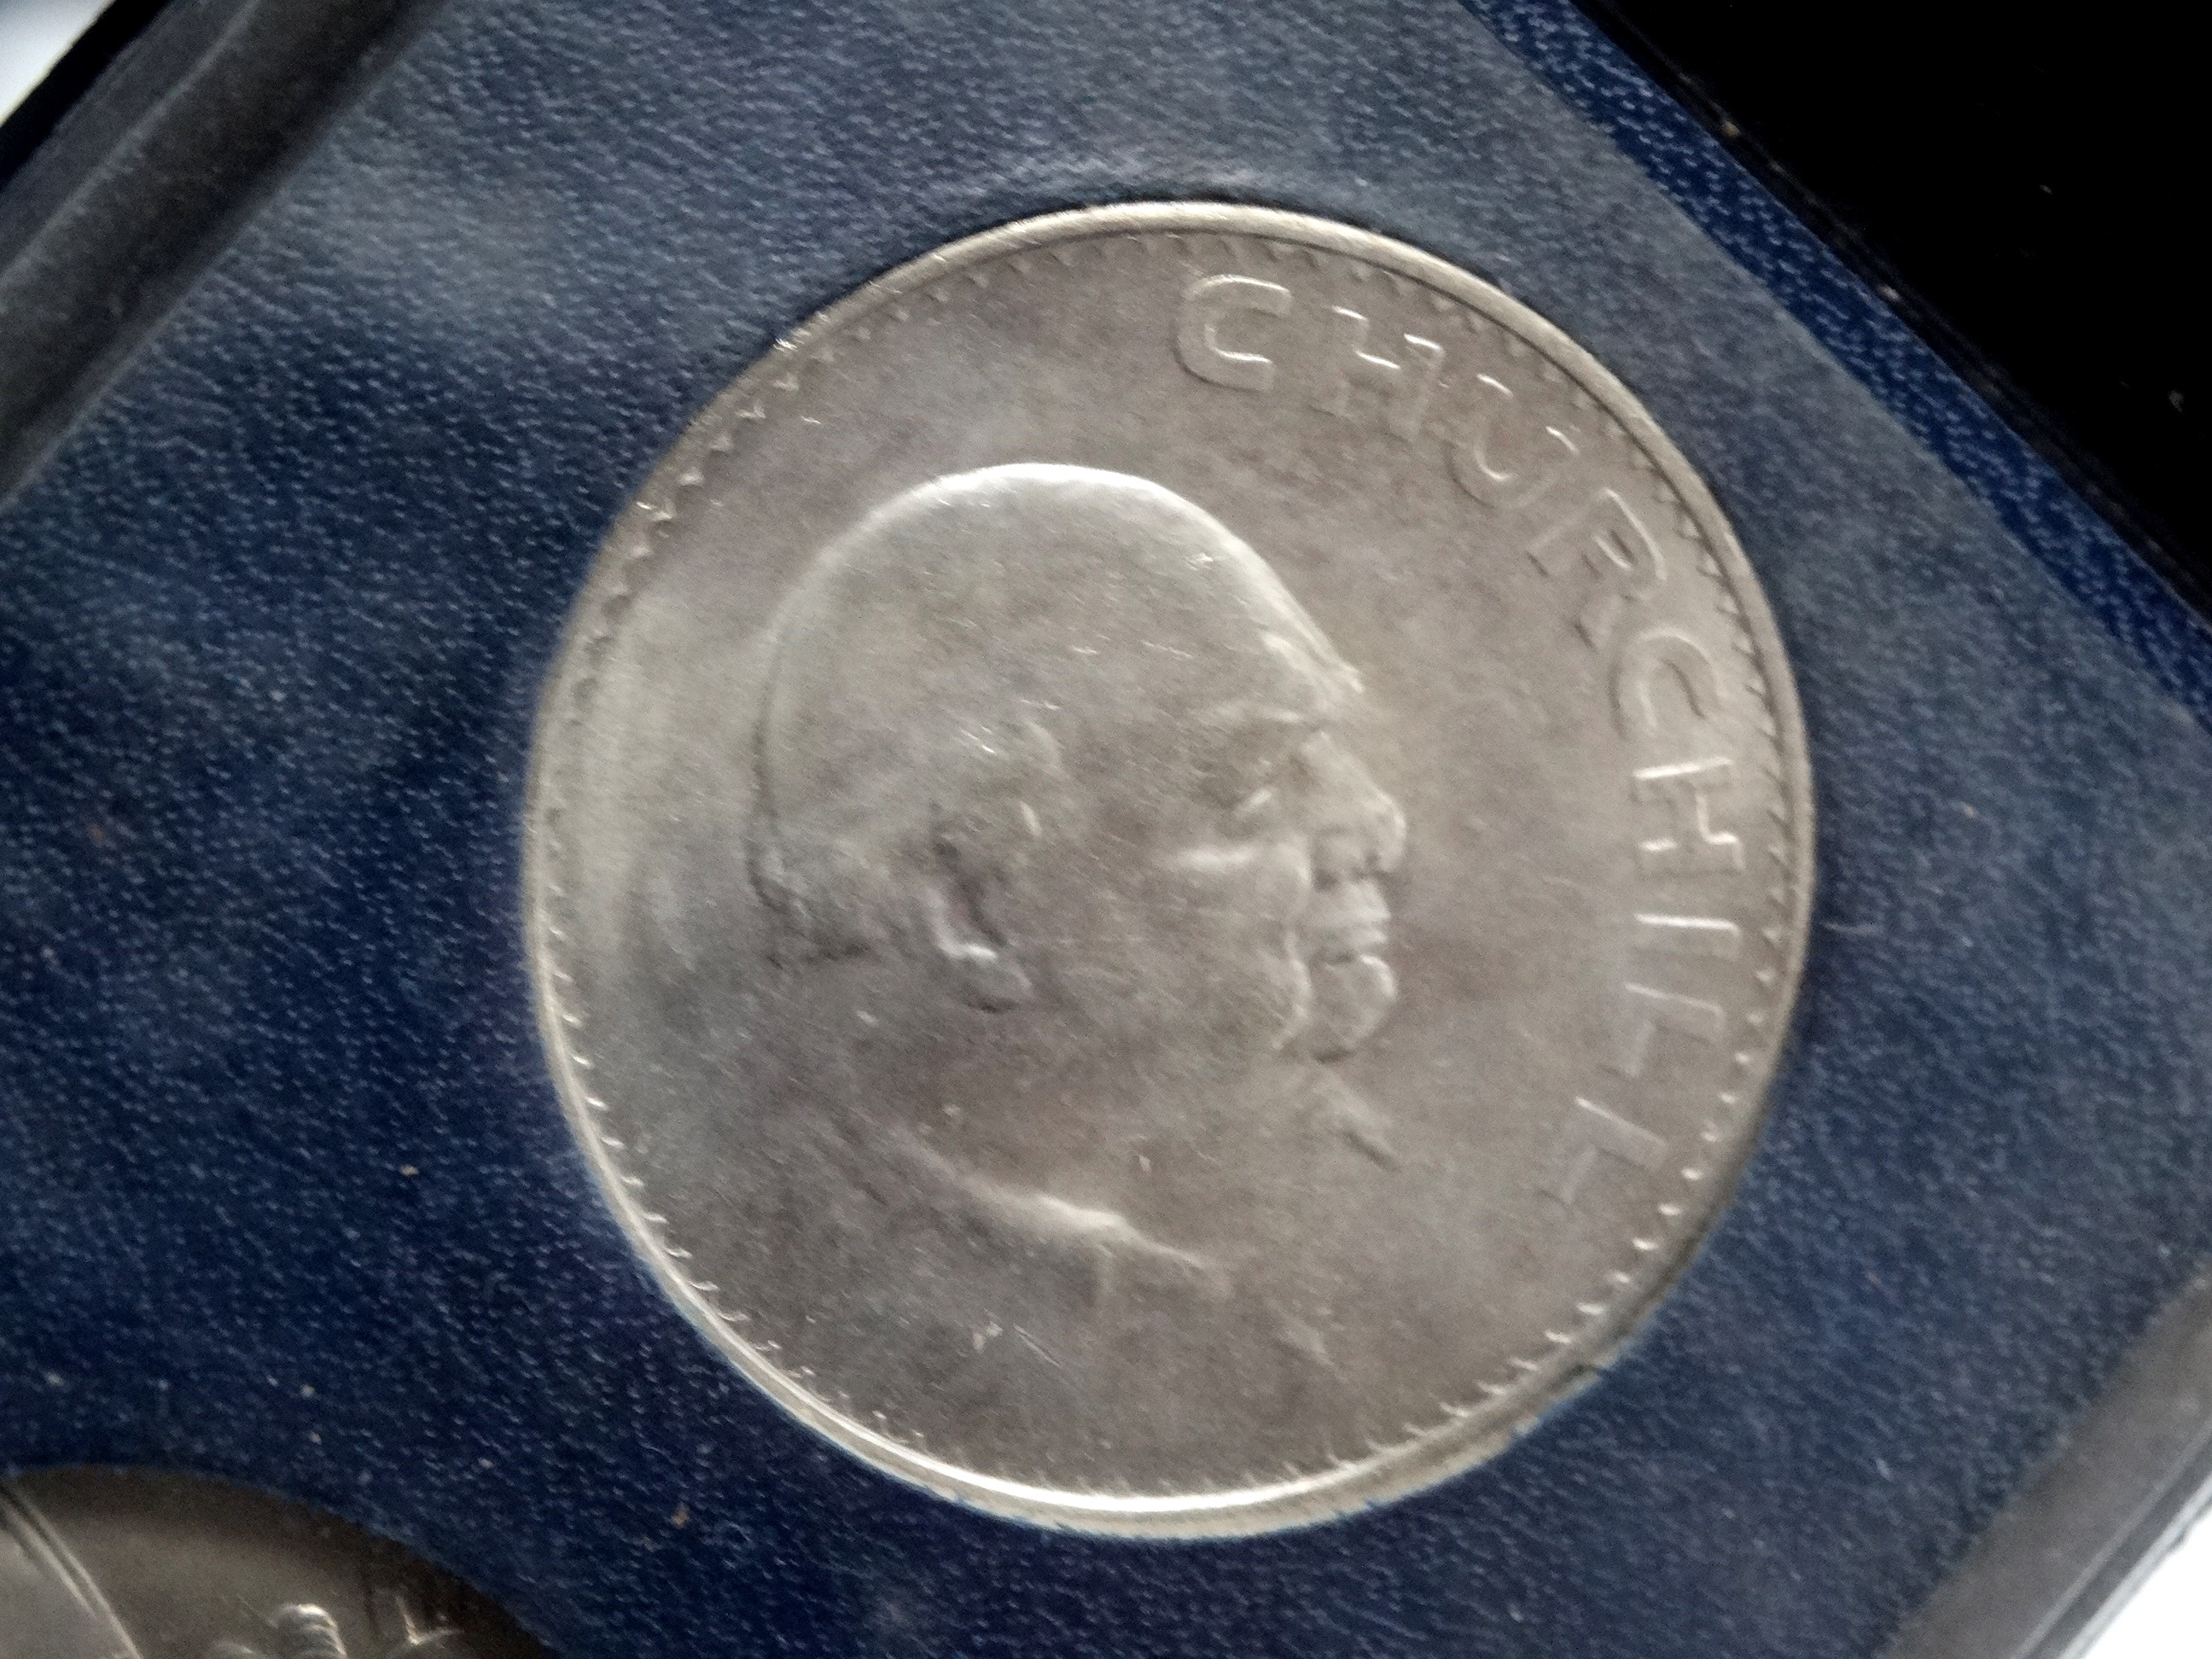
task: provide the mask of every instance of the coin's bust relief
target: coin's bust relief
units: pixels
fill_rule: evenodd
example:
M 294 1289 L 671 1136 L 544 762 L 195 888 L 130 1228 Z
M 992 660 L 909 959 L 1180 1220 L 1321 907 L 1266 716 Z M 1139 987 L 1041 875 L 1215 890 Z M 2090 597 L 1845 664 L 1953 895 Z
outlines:
M 1027 463 L 945 477 L 892 498 L 821 550 L 777 617 L 768 692 L 754 736 L 757 779 L 746 852 L 757 890 L 776 920 L 775 956 L 806 1072 L 830 1081 L 821 1119 L 848 1178 L 954 1254 L 993 1253 L 1021 1265 L 1040 1346 L 1139 1316 L 1148 1297 L 1269 1298 L 1287 1195 L 1320 1190 L 1304 1162 L 1348 1154 L 1382 1170 L 1394 1164 L 1387 1120 L 1328 1071 L 1383 1021 L 1395 996 L 1382 881 L 1403 853 L 1405 818 L 1335 730 L 1362 683 L 1258 553 L 1202 509 L 1152 482 L 1091 468 Z M 1278 1349 L 1322 1366 L 1328 1359 L 1314 1325 L 1287 1301 L 1249 1310 Z

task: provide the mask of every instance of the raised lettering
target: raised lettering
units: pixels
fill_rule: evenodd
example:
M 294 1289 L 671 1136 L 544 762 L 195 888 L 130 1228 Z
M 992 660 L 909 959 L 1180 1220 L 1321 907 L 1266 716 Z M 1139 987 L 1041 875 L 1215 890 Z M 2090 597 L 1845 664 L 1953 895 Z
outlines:
M 1368 317 L 1346 307 L 1331 308 L 1332 349 L 1314 400 L 1317 406 L 1340 417 L 1350 418 L 1354 386 L 1364 386 L 1379 392 L 1385 400 L 1384 425 L 1393 434 L 1409 441 L 1417 438 L 1444 357 L 1443 347 L 1433 341 L 1410 334 L 1401 336 L 1406 360 L 1400 362 L 1364 349 L 1370 325 Z
M 1595 1103 L 1577 1097 L 1560 1126 L 1554 1176 L 1544 1190 L 1564 1205 L 1572 1207 L 1583 1184 L 1601 1154 L 1650 1171 L 1664 1164 L 1668 1146 L 1662 1138 Z
M 1632 774 L 1632 786 L 1637 800 L 1663 805 L 1668 812 L 1673 834 L 1638 843 L 1637 852 L 1638 866 L 1649 874 L 1692 875 L 1732 872 L 1744 867 L 1743 847 L 1736 835 L 1714 830 L 1711 820 L 1711 796 L 1731 783 L 1733 767 L 1729 759 L 1717 758 L 1645 768 Z
M 1613 696 L 1616 722 L 1623 735 L 1658 731 L 1661 720 L 1654 696 L 1655 684 L 1662 673 L 1671 672 L 1680 684 L 1692 712 L 1699 719 L 1711 719 L 1720 703 L 1719 683 L 1711 659 L 1692 637 L 1676 630 L 1660 628 L 1637 636 L 1622 650 L 1614 674 Z
M 1738 924 L 1721 918 L 1640 914 L 1634 918 L 1637 925 L 1636 945 L 1639 950 L 1658 954 L 1733 960 L 1740 954 L 1742 935 Z
M 1629 1079 L 1641 1076 L 1657 1035 L 1663 1030 L 1709 1045 L 1719 1043 L 1727 1030 L 1724 1011 L 1712 1002 L 1664 992 L 1632 982 L 1623 986 L 1623 1011 L 1612 1068 Z
M 415 1589 L 403 1587 L 380 1587 L 371 1594 L 372 1616 L 380 1636 L 393 1638 L 381 1659 L 465 1659 L 466 1638 L 451 1621 L 448 1612 L 428 1605 Z
M 1473 386 L 1484 404 L 1471 434 L 1449 447 L 1448 456 L 1453 477 L 1466 492 L 1484 505 L 1501 510 L 1516 510 L 1529 504 L 1563 475 L 1579 452 L 1570 432 L 1549 424 L 1522 438 L 1534 453 L 1511 465 L 1501 465 L 1500 440 L 1518 412 L 1515 393 L 1506 384 L 1486 374 L 1478 375 Z
M 305 1603 L 290 1603 L 279 1607 L 268 1617 L 268 1623 L 276 1633 L 274 1659 L 348 1659 L 348 1648 L 335 1619 L 321 1607 Z M 223 1638 L 209 1649 L 208 1659 L 267 1659 L 260 1648 Z
M 1662 585 L 1666 573 L 1657 546 L 1617 492 L 1601 489 L 1579 511 L 1559 521 L 1528 545 L 1528 556 L 1547 576 L 1558 578 L 1579 562 L 1595 576 L 1598 588 L 1577 617 L 1577 629 L 1593 647 L 1602 647 L 1613 634 L 1629 603 L 1649 597 Z
M 1279 318 L 1290 311 L 1293 299 L 1286 287 L 1255 278 L 1225 274 L 1200 278 L 1186 289 L 1178 319 L 1176 350 L 1184 367 L 1203 380 L 1234 389 L 1265 393 L 1273 386 L 1276 368 L 1272 358 L 1255 351 L 1233 349 L 1221 343 L 1219 330 L 1230 318 L 1244 312 Z

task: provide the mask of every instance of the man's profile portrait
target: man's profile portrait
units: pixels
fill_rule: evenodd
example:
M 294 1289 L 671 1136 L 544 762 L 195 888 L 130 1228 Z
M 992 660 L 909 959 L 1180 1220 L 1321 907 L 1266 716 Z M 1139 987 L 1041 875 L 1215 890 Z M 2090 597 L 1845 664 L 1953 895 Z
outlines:
M 1380 1025 L 1395 998 L 1381 880 L 1402 854 L 1404 817 L 1336 732 L 1361 683 L 1260 555 L 1193 502 L 1142 478 L 1075 466 L 1012 464 L 934 480 L 879 506 L 817 555 L 778 612 L 754 748 L 748 875 L 771 921 L 787 1075 L 805 1097 L 806 1146 L 836 1172 L 824 1200 L 787 1217 L 799 1280 L 872 1286 L 872 1307 L 822 1312 L 822 1321 L 873 1322 L 887 1389 L 959 1388 L 946 1367 L 977 1366 L 975 1411 L 990 1411 L 986 1354 L 1021 1345 L 1093 1393 L 1130 1370 L 1129 1413 L 1157 1390 L 1311 1389 L 1331 1370 L 1329 1287 L 1296 1259 L 1314 1211 L 1391 1177 L 1390 1123 L 1330 1069 Z M 805 1268 L 872 1250 L 883 1259 L 846 1274 Z

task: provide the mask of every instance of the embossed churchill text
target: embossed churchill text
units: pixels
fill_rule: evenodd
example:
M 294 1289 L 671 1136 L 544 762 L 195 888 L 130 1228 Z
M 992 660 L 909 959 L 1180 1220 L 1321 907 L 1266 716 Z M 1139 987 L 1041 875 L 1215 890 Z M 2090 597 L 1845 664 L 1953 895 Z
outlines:
M 1007 227 L 881 279 L 779 346 L 702 416 L 610 534 L 544 696 L 530 809 L 532 954 L 552 1071 L 610 1201 L 671 1295 L 769 1398 L 863 1458 L 953 1498 L 1047 1523 L 1122 1532 L 1231 1533 L 1315 1519 L 1438 1479 L 1492 1452 L 1602 1363 L 1682 1267 L 1752 1147 L 1802 950 L 1810 830 L 1803 750 L 1786 668 L 1750 571 L 1705 489 L 1622 387 L 1555 329 L 1466 273 L 1363 232 L 1260 210 L 1164 205 L 1087 211 Z

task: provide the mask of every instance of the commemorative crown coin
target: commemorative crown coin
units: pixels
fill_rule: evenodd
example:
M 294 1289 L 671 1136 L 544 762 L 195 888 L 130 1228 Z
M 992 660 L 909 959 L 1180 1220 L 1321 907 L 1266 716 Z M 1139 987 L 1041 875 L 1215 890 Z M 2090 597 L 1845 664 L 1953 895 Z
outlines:
M 1789 672 L 1754 576 L 1709 490 L 1624 386 L 1562 332 L 1472 273 L 1344 224 L 1253 208 L 1191 203 L 1062 212 L 959 241 L 866 286 L 779 343 L 697 418 L 605 538 L 542 702 L 529 803 L 528 927 L 544 1035 L 570 1121 L 618 1218 L 665 1290 L 737 1367 L 792 1413 L 871 1463 L 973 1505 L 1055 1526 L 1121 1534 L 1238 1534 L 1324 1517 L 1407 1492 L 1484 1458 L 1604 1364 L 1694 1252 L 1754 1142 L 1806 940 L 1811 830 L 1807 754 Z

